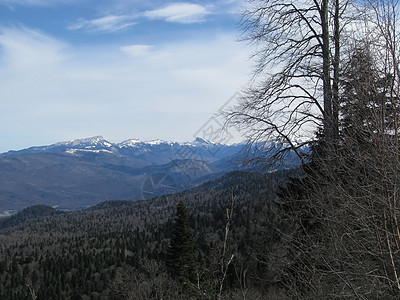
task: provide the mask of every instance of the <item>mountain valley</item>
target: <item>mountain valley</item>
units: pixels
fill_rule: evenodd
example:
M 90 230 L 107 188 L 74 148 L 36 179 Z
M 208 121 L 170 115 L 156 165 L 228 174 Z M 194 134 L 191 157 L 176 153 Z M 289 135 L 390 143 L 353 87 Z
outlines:
M 229 171 L 239 168 L 238 162 L 233 159 L 243 148 L 244 144 L 228 145 L 214 144 L 198 138 L 193 143 L 176 143 L 160 141 L 141 142 L 137 140 L 130 140 L 117 144 L 110 143 L 100 136 L 75 141 L 58 143 L 49 146 L 33 147 L 27 149 L 0 154 L 0 213 L 18 210 L 37 204 L 45 204 L 64 210 L 73 210 L 85 208 L 106 200 L 132 199 L 136 200 L 147 199 L 163 194 L 181 191 L 222 175 Z
M 168 142 L 159 140 L 144 142 L 134 139 L 118 143 L 110 143 L 101 136 L 96 136 L 91 138 L 80 139 L 68 142 L 62 142 L 47 146 L 39 146 L 0 154 L 0 215 L 8 215 L 29 206 L 41 204 L 48 205 L 61 210 L 80 210 L 107 200 L 137 200 L 150 199 L 160 195 L 174 193 L 189 189 L 234 170 L 246 170 L 243 161 L 261 150 L 256 147 L 247 148 L 245 143 L 229 145 L 214 143 L 198 138 L 189 143 Z M 291 169 L 300 163 L 290 154 L 286 161 Z M 274 151 L 279 151 L 280 146 L 272 143 Z

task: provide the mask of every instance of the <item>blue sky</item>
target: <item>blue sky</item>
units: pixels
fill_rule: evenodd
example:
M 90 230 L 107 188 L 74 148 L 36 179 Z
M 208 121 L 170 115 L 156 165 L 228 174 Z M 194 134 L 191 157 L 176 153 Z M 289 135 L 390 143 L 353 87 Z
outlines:
M 244 87 L 250 77 L 250 49 L 245 44 L 238 42 L 240 31 L 238 24 L 244 2 L 235 0 L 205 1 L 73 0 L 0 0 L 0 152 L 102 134 L 108 140 L 116 142 L 131 138 L 144 140 L 159 139 L 178 141 L 191 141 L 196 133 L 231 96 Z

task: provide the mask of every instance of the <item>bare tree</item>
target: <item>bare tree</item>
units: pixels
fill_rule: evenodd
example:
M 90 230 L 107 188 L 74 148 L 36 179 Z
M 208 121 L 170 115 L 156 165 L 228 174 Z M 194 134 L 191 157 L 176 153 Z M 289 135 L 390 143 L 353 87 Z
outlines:
M 340 50 L 342 46 L 341 32 L 348 22 L 345 16 L 349 1 L 307 0 L 298 2 L 273 0 L 249 0 L 247 9 L 243 15 L 242 23 L 244 35 L 243 40 L 247 41 L 256 48 L 252 57 L 256 62 L 253 79 L 251 83 L 239 105 L 226 112 L 228 123 L 244 129 L 251 141 L 277 140 L 286 143 L 288 147 L 295 151 L 303 145 L 297 145 L 294 141 L 295 137 L 313 136 L 317 127 L 323 127 L 323 133 L 327 141 L 332 142 L 337 141 L 339 112 L 339 86 Z
M 308 176 L 294 180 L 285 193 L 285 200 L 280 203 L 287 219 L 287 228 L 281 232 L 286 250 L 273 258 L 282 260 L 279 274 L 291 296 L 299 298 L 360 299 L 398 299 L 400 294 L 400 231 L 399 227 L 400 209 L 400 148 L 399 142 L 400 82 L 398 16 L 400 6 L 397 0 L 384 0 L 357 2 L 357 7 L 366 19 L 346 19 L 345 14 L 350 12 L 349 2 L 329 1 L 303 1 L 298 3 L 269 0 L 265 1 L 251 1 L 243 21 L 246 37 L 258 49 L 254 55 L 257 60 L 253 83 L 239 105 L 227 113 L 228 122 L 244 128 L 252 141 L 274 139 L 286 142 L 293 151 L 298 147 L 292 138 L 320 125 L 323 129 L 323 140 L 314 149 L 312 165 L 304 166 Z M 348 49 L 343 47 L 343 38 L 349 38 L 346 42 Z M 320 147 L 324 142 L 327 148 Z
M 131 266 L 125 265 L 117 271 L 116 275 L 110 285 L 109 289 L 106 294 L 107 299 L 124 299 L 128 300 L 133 299 L 185 299 L 188 297 L 183 293 L 181 285 L 169 276 L 165 266 L 161 263 L 154 260 L 144 259 L 141 263 L 140 268 L 136 269 Z
M 36 300 L 37 298 L 37 297 L 34 287 L 30 285 L 27 285 L 27 287 L 29 291 L 29 295 L 30 295 L 32 300 Z
M 397 255 L 400 250 L 399 213 L 400 209 L 399 182 L 400 167 L 397 128 L 398 128 L 399 98 L 393 96 L 393 82 L 391 73 L 385 73 L 386 68 L 382 61 L 382 57 L 376 56 L 373 43 L 367 41 L 353 50 L 345 70 L 340 98 L 342 105 L 342 117 L 340 121 L 340 144 L 335 154 L 327 157 L 315 151 L 312 165 L 306 168 L 308 177 L 297 180 L 287 191 L 286 200 L 283 205 L 287 209 L 288 223 L 291 227 L 286 232 L 288 254 L 285 258 L 289 261 L 282 271 L 292 295 L 298 297 L 326 297 L 330 299 L 372 299 L 394 299 L 400 296 L 400 260 Z
M 233 213 L 234 212 L 235 198 L 231 190 L 231 200 L 230 207 L 226 209 L 226 220 L 224 234 L 224 239 L 220 256 L 220 277 L 218 285 L 218 290 L 217 299 L 221 299 L 223 290 L 224 282 L 226 278 L 229 267 L 233 260 L 236 255 L 232 254 L 228 257 L 227 255 L 228 247 L 228 237 L 231 230 Z

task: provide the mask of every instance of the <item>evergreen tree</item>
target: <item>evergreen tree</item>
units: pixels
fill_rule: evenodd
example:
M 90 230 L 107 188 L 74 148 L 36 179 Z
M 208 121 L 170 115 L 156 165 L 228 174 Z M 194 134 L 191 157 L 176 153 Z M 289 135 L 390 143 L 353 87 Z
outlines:
M 187 210 L 184 201 L 181 199 L 177 207 L 176 217 L 169 248 L 167 254 L 167 261 L 166 261 L 168 270 L 172 276 L 182 283 L 193 282 L 196 277 L 197 255 L 197 251 L 194 240 L 193 233 L 189 226 Z
M 294 298 L 360 298 L 393 299 L 398 298 L 399 285 L 399 257 L 392 255 L 399 250 L 399 235 L 392 233 L 398 230 L 399 185 L 398 180 L 399 169 L 398 122 L 398 99 L 390 95 L 391 87 L 390 74 L 380 71 L 369 48 L 365 47 L 361 49 L 355 49 L 350 58 L 343 76 L 341 99 L 340 142 L 334 153 L 325 151 L 326 147 L 322 139 L 312 150 L 311 163 L 303 166 L 306 177 L 293 179 L 289 185 L 281 191 L 281 214 L 288 225 L 281 231 L 282 247 L 286 248 L 286 264 L 282 271 L 283 282 L 290 288 L 290 295 Z
M 343 73 L 341 85 L 343 89 L 341 97 L 341 131 L 342 145 L 348 147 L 349 143 L 361 147 L 368 147 L 376 138 L 380 139 L 384 135 L 388 136 L 393 133 L 395 123 L 394 121 L 398 114 L 397 105 L 392 105 L 399 100 L 390 96 L 392 76 L 393 75 L 379 71 L 376 60 L 371 52 L 368 41 L 365 41 L 360 48 L 355 48 L 351 56 Z

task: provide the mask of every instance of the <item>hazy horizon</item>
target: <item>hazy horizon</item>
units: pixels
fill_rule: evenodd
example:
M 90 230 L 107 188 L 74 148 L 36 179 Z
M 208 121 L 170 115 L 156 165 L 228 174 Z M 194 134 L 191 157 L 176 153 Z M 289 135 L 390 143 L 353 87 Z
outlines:
M 250 78 L 250 50 L 245 44 L 238 42 L 240 34 L 239 21 L 244 1 L 187 1 L 183 2 L 165 1 L 97 1 L 91 0 L 77 1 L 7 0 L 1 2 L 0 41 L 0 85 L 3 92 L 0 125 L 0 153 L 8 151 L 98 135 L 102 135 L 115 141 L 137 138 L 141 140 L 152 140 L 191 141 L 196 134 L 233 95 L 244 87 Z

